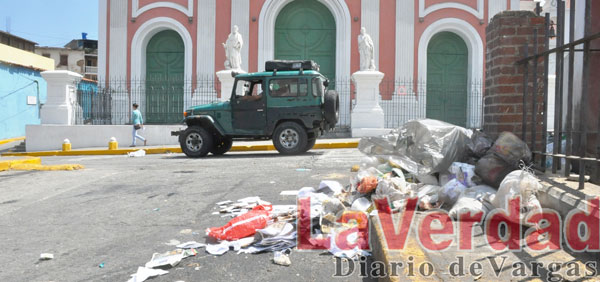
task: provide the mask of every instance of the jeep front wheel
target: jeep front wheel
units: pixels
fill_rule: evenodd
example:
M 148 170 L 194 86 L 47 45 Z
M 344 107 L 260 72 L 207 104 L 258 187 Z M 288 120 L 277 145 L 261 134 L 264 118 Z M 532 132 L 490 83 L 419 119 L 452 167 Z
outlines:
M 180 145 L 183 152 L 186 156 L 194 158 L 203 157 L 207 155 L 213 146 L 213 140 L 212 135 L 203 128 L 197 126 L 193 126 L 186 129 L 180 137 Z
M 209 151 L 214 155 L 222 155 L 229 151 L 230 150 L 232 146 L 232 142 L 233 142 L 231 137 L 227 137 L 219 135 L 214 135 L 214 141 L 213 148 Z
M 305 152 L 307 145 L 308 140 L 306 131 L 303 127 L 298 124 L 294 122 L 283 122 L 276 128 L 272 138 L 275 148 L 282 154 L 290 155 L 297 154 Z

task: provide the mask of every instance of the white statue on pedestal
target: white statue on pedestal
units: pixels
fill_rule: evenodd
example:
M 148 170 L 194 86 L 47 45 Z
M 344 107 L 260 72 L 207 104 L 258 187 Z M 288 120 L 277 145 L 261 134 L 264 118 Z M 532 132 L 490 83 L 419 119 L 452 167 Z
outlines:
M 362 27 L 360 31 L 360 35 L 358 37 L 358 47 L 360 55 L 360 71 L 374 71 L 376 68 L 374 61 L 374 45 L 372 40 L 370 36 L 366 32 L 366 28 Z
M 230 69 L 241 69 L 242 66 L 241 49 L 243 46 L 243 42 L 242 35 L 238 31 L 238 26 L 234 25 L 231 32 L 228 37 L 226 42 L 222 43 L 225 50 L 226 55 L 225 68 L 229 70 Z

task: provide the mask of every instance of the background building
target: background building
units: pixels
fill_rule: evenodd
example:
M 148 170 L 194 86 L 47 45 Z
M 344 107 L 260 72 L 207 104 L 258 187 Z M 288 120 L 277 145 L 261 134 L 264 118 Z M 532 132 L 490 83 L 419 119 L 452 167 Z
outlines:
M 262 0 L 99 0 L 99 27 L 98 74 L 100 80 L 144 80 L 149 72 L 167 77 L 183 77 L 187 80 L 195 81 L 214 76 L 215 72 L 224 69 L 225 52 L 221 43 L 225 41 L 233 25 L 237 25 L 244 40 L 242 52 L 243 69 L 250 72 L 263 70 L 265 61 L 272 59 L 314 59 L 320 64 L 322 73 L 333 80 L 342 97 L 342 120 L 352 106 L 349 76 L 359 69 L 357 38 L 361 27 L 365 27 L 372 38 L 376 47 L 375 64 L 385 75 L 381 88 L 382 105 L 386 113 L 386 126 L 393 127 L 411 118 L 428 116 L 471 127 L 481 126 L 481 91 L 483 84 L 486 45 L 485 29 L 490 19 L 500 11 L 520 8 L 520 1 L 515 0 Z M 207 92 L 193 83 L 191 90 L 181 92 L 184 107 L 192 103 L 194 93 Z M 130 100 L 144 101 L 145 97 L 132 97 L 132 93 L 122 93 Z M 415 114 L 401 116 L 400 109 L 414 109 Z
M 25 136 L 25 125 L 30 124 L 40 124 L 40 107 L 45 103 L 47 90 L 46 81 L 41 77 L 40 72 L 47 70 L 54 70 L 54 60 L 4 44 L 0 44 L 0 139 Z M 20 39 L 25 43 L 32 42 L 26 40 Z
M 52 59 L 55 61 L 55 70 L 68 70 L 78 73 L 91 80 L 97 80 L 97 64 L 98 58 L 97 53 L 98 45 L 98 41 L 87 39 L 85 34 L 83 34 L 83 38 L 72 40 L 63 47 L 47 47 L 35 46 L 35 53 Z

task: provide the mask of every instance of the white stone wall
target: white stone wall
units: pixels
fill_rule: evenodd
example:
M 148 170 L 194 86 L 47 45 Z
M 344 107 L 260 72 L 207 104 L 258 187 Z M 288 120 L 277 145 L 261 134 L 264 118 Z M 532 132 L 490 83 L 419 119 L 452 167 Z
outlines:
M 47 150 L 60 150 L 64 139 L 69 139 L 73 149 L 96 147 L 108 147 L 108 143 L 111 137 L 115 137 L 119 143 L 119 147 L 128 147 L 132 141 L 132 125 L 30 125 L 26 125 L 26 150 L 29 152 Z M 137 132 L 148 140 L 148 145 L 178 145 L 178 138 L 175 136 L 171 136 L 171 131 L 178 130 L 185 127 L 182 125 L 145 125 L 146 129 Z M 139 140 L 137 145 L 142 145 Z

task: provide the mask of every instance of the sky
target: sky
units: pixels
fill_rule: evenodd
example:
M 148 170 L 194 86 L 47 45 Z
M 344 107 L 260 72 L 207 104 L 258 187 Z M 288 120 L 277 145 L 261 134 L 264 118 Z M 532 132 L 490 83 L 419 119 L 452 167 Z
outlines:
M 0 0 L 0 30 L 7 31 L 7 18 L 10 18 L 10 33 L 23 38 L 36 42 L 41 46 L 61 47 L 74 39 L 81 39 L 81 32 L 87 32 L 87 39 L 98 39 L 98 0 Z

